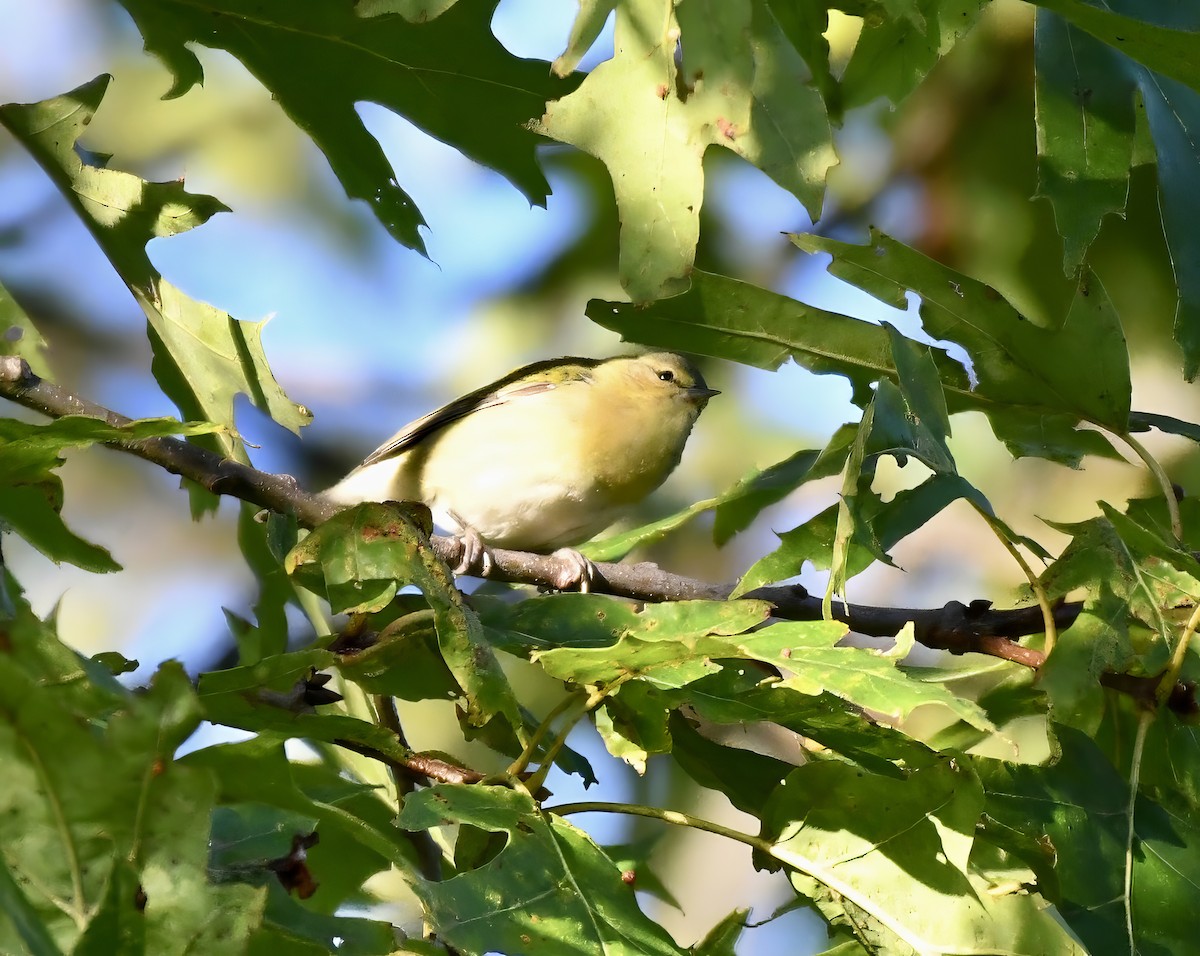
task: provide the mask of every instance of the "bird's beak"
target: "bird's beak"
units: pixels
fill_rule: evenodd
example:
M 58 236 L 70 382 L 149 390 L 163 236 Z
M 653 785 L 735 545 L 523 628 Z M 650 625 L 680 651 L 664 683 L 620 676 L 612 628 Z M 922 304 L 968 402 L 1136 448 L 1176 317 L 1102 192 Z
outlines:
M 686 390 L 689 399 L 694 402 L 701 405 L 705 404 L 709 399 L 717 395 L 721 394 L 719 390 L 703 387 L 691 387 Z

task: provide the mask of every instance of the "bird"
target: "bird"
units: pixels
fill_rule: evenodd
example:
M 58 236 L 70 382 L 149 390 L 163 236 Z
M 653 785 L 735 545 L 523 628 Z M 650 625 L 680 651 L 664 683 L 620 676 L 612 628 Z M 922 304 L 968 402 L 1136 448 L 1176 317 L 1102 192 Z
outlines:
M 655 351 L 600 359 L 567 356 L 528 364 L 404 426 L 324 495 L 336 503 L 348 505 L 366 501 L 420 501 L 429 506 L 439 526 L 457 535 L 463 543 L 459 574 L 478 568 L 486 577 L 491 565 L 490 547 L 546 553 L 567 559 L 559 585 L 588 591 L 595 573 L 594 565 L 574 549 L 610 525 L 664 482 L 680 461 L 687 440 L 700 413 L 718 391 L 708 387 L 698 367 L 683 354 Z

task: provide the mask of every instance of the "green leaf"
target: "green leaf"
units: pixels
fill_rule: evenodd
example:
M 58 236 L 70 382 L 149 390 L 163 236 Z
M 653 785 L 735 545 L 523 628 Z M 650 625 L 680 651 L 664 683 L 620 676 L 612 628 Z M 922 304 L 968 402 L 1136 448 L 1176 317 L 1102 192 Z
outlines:
M 620 333 L 624 338 L 654 347 L 674 348 L 774 370 L 790 358 L 815 373 L 837 373 L 849 378 L 857 401 L 865 403 L 871 395 L 871 385 L 881 377 L 894 374 L 887 333 L 878 325 L 823 310 L 729 277 L 693 270 L 688 292 L 641 307 L 626 303 L 591 299 L 586 315 L 603 327 Z M 960 365 L 945 359 L 944 374 L 959 376 L 964 387 L 967 382 Z
M 1184 352 L 1184 376 L 1192 382 L 1200 370 L 1200 246 L 1192 226 L 1200 210 L 1200 196 L 1195 185 L 1200 178 L 1200 158 L 1194 145 L 1200 132 L 1200 93 L 1148 70 L 1142 70 L 1139 85 L 1155 146 L 1161 195 L 1160 200 L 1163 228 L 1175 274 L 1179 297 L 1175 318 L 1175 338 Z
M 390 956 L 397 952 L 397 929 L 390 924 L 382 921 L 349 916 L 335 916 L 312 911 L 293 898 L 276 881 L 269 885 L 266 917 L 262 928 L 251 941 L 246 956 L 278 956 L 281 952 L 293 956 L 326 956 L 335 952 L 342 956 Z
M 1157 674 L 1167 665 L 1180 623 L 1173 609 L 1182 603 L 1190 609 L 1200 597 L 1200 564 L 1191 554 L 1168 543 L 1157 529 L 1143 525 L 1101 502 L 1104 515 L 1079 524 L 1055 526 L 1073 537 L 1057 561 L 1042 574 L 1042 584 L 1050 596 L 1059 596 L 1084 586 L 1090 590 L 1082 613 L 1062 635 L 1041 670 L 1040 685 L 1049 696 L 1056 721 L 1093 733 L 1098 725 L 1105 705 L 1099 678 L 1102 672 Z
M 527 794 L 506 788 L 441 784 L 412 794 L 406 800 L 397 825 L 410 831 L 456 822 L 507 835 L 507 845 L 493 858 L 481 866 L 442 882 L 418 882 L 414 888 L 441 940 L 467 955 L 491 952 L 565 951 L 613 956 L 683 956 L 684 951 L 638 908 L 633 888 L 622 882 L 620 870 L 587 835 L 562 819 L 540 811 Z
M 50 373 L 44 355 L 46 344 L 27 314 L 17 303 L 1 282 L 0 284 L 0 356 L 9 355 L 16 355 L 25 359 L 30 365 L 35 374 L 44 377 Z
M 26 485 L 18 487 L 0 487 L 0 530 L 13 531 L 55 563 L 67 562 L 92 572 L 103 573 L 119 571 L 121 567 L 105 548 L 91 543 L 74 534 L 63 521 L 59 513 L 60 502 L 55 501 L 57 488 Z
M 988 286 L 955 271 L 876 231 L 868 245 L 853 245 L 812 235 L 793 235 L 793 242 L 806 251 L 832 253 L 830 272 L 894 307 L 904 308 L 909 290 L 921 296 L 920 314 L 926 332 L 936 339 L 954 341 L 968 351 L 978 381 L 974 388 L 964 387 L 965 379 L 941 376 L 951 412 L 973 407 L 992 416 L 1005 414 L 1004 406 L 1070 415 L 1123 432 L 1128 424 L 1130 386 L 1127 349 L 1121 327 L 1101 284 L 1089 273 L 1082 276 L 1070 310 L 1059 329 L 1038 328 Z M 1064 361 L 1064 356 L 1088 354 L 1088 363 Z
M 1060 889 L 1054 900 L 1061 916 L 1092 952 L 1182 952 L 1191 946 L 1193 927 L 1191 916 L 1200 904 L 1200 864 L 1192 850 L 1200 836 L 1194 816 L 1169 801 L 1159 805 L 1139 794 L 1131 804 L 1129 787 L 1086 734 L 1058 725 L 1055 730 L 1062 752 L 1051 767 L 1026 766 L 976 758 L 975 764 L 987 792 L 987 813 L 1001 823 L 1034 839 L 1049 839 L 1055 852 L 1041 865 L 1043 871 L 1053 865 L 1051 880 L 1038 872 L 1043 887 L 1054 879 Z M 1134 842 L 1131 855 L 1126 855 L 1131 811 Z
M 48 423 L 36 424 L 10 419 L 0 419 L 0 528 L 14 531 L 55 562 L 66 561 L 90 571 L 109 572 L 121 568 L 105 549 L 81 539 L 67 528 L 60 515 L 63 494 L 61 481 L 52 471 L 62 463 L 61 453 L 65 450 L 105 442 L 127 442 L 169 435 L 203 435 L 219 430 L 217 425 L 206 423 L 182 423 L 169 419 L 145 419 L 118 426 L 99 419 L 81 416 L 66 416 Z
M 849 450 L 844 438 L 853 434 L 854 426 L 842 426 L 832 438 L 827 449 L 819 453 L 806 450 L 798 451 L 788 458 L 742 479 L 720 500 L 714 516 L 713 537 L 716 544 L 721 547 L 736 534 L 746 529 L 763 509 L 780 501 L 804 482 L 838 473 Z
M 217 440 L 224 454 L 245 461 L 244 449 L 233 428 L 235 398 L 241 394 L 279 423 L 295 432 L 311 418 L 307 410 L 290 402 L 268 368 L 261 341 L 263 323 L 242 323 L 210 305 L 191 299 L 158 275 L 144 248 L 150 239 L 175 235 L 196 227 L 227 207 L 211 196 L 186 193 L 182 182 L 155 183 L 85 162 L 75 144 L 99 106 L 111 77 L 104 75 L 67 94 L 35 104 L 0 106 L 0 122 L 28 149 L 76 211 L 146 315 L 157 380 L 185 417 L 217 423 L 225 428 Z
M 637 547 L 657 542 L 698 515 L 710 511 L 715 511 L 713 537 L 719 547 L 735 534 L 745 529 L 764 508 L 779 501 L 804 482 L 833 473 L 840 467 L 841 457 L 836 453 L 821 459 L 821 468 L 815 467 L 821 454 L 812 450 L 801 450 L 781 462 L 747 476 L 718 496 L 700 501 L 669 516 L 625 532 L 587 544 L 580 550 L 594 561 L 617 561 Z
M 983 730 L 992 726 L 978 706 L 950 694 L 944 687 L 909 680 L 896 666 L 895 659 L 869 649 L 837 646 L 847 630 L 840 622 L 777 622 L 768 627 L 751 631 L 767 618 L 770 605 L 756 601 L 713 602 L 691 601 L 649 606 L 631 618 L 622 615 L 620 602 L 609 599 L 617 625 L 613 625 L 598 599 L 591 605 L 599 616 L 590 638 L 599 638 L 601 629 L 620 629 L 617 641 L 607 645 L 561 646 L 532 653 L 549 675 L 583 685 L 606 686 L 618 681 L 643 681 L 660 690 L 678 689 L 719 671 L 718 659 L 755 660 L 791 673 L 776 685 L 812 695 L 829 692 L 870 710 L 901 719 L 923 704 L 939 704 Z M 527 612 L 522 625 L 537 634 L 537 621 Z M 542 602 L 544 614 L 552 609 Z
M 591 560 L 604 562 L 619 561 L 635 549 L 661 541 L 699 515 L 715 509 L 723 499 L 723 495 L 697 502 L 668 516 L 628 530 L 583 545 L 578 550 Z
M 578 13 L 572 25 L 566 49 L 552 64 L 552 70 L 557 76 L 564 77 L 573 72 L 578 66 L 582 58 L 600 36 L 608 17 L 616 9 L 616 0 L 580 0 Z
M 127 442 L 162 436 L 177 435 L 187 436 L 208 434 L 220 430 L 220 426 L 204 422 L 183 423 L 167 418 L 137 420 L 121 426 L 113 425 L 100 419 L 83 416 L 65 416 L 49 422 L 37 424 L 0 417 L 0 485 L 34 484 L 44 482 L 52 470 L 62 463 L 60 455 L 65 449 L 86 447 L 94 444 Z
M 693 267 L 704 190 L 703 155 L 710 145 L 725 146 L 755 163 L 809 206 L 814 218 L 819 210 L 825 172 L 834 161 L 830 131 L 819 96 L 797 80 L 797 60 L 772 19 L 756 12 L 748 0 L 690 0 L 675 11 L 667 0 L 632 0 L 617 9 L 614 56 L 593 69 L 575 92 L 549 104 L 538 128 L 547 135 L 597 156 L 609 170 L 621 219 L 620 279 L 633 301 L 642 303 L 685 290 Z M 681 43 L 682 67 L 676 66 L 675 53 Z
M 716 743 L 699 733 L 688 720 L 677 712 L 670 715 L 671 751 L 673 756 L 687 774 L 700 785 L 724 794 L 736 809 L 755 816 L 761 816 L 766 802 L 777 787 L 781 785 L 794 766 L 774 757 Z
M 1135 125 L 1133 97 L 1121 54 L 1053 14 L 1041 9 L 1037 14 L 1035 38 L 1036 109 L 1039 181 L 1037 195 L 1050 201 L 1054 209 L 1057 227 L 1064 240 L 1064 270 L 1070 275 L 1079 269 L 1104 217 L 1112 212 L 1123 216 L 1128 189 Z
M 932 759 L 933 753 L 922 744 L 887 725 L 873 722 L 860 710 L 828 693 L 810 695 L 780 684 L 763 673 L 740 662 L 724 662 L 717 673 L 669 695 L 668 699 L 675 707 L 685 702 L 704 720 L 722 724 L 739 724 L 769 721 L 816 742 L 825 748 L 876 773 L 897 775 L 895 764 L 902 763 L 909 767 L 925 766 Z
M 199 724 L 199 710 L 186 675 L 178 664 L 165 665 L 146 694 L 137 697 L 94 687 L 77 662 L 74 679 L 64 684 L 58 673 L 71 657 L 45 630 L 35 638 L 43 647 L 29 646 L 38 625 L 27 617 L 12 636 L 9 652 L 0 656 L 0 677 L 6 690 L 0 706 L 0 749 L 6 769 L 6 786 L 0 789 L 0 843 L 4 844 L 6 869 L 24 888 L 25 898 L 58 945 L 88 953 L 118 952 L 118 940 L 144 940 L 145 951 L 168 955 L 188 952 L 239 953 L 261 918 L 262 895 L 251 888 L 209 885 L 206 874 L 208 819 L 214 796 L 212 778 L 174 762 L 173 752 Z M 20 951 L 5 924 L 0 924 L 0 951 Z M 136 904 L 139 886 L 145 902 Z
M 735 947 L 745 928 L 750 915 L 750 909 L 735 909 L 718 922 L 705 936 L 692 947 L 693 956 L 736 956 Z
M 204 768 L 217 780 L 222 804 L 257 804 L 313 819 L 319 827 L 320 843 L 308 851 L 308 862 L 317 880 L 326 888 L 325 910 L 331 911 L 358 889 L 370 875 L 394 864 L 403 871 L 414 868 L 413 848 L 389 825 L 394 810 L 369 790 L 351 783 L 329 768 L 293 766 L 285 756 L 282 741 L 260 736 L 248 741 L 203 748 L 181 759 L 183 766 Z M 339 885 L 329 888 L 324 873 L 326 867 L 340 871 Z M 304 779 L 319 798 L 302 791 L 297 779 Z M 345 866 L 352 856 L 352 866 Z
M 243 555 L 259 582 L 259 595 L 254 607 L 256 624 L 252 625 L 225 611 L 238 644 L 240 663 L 252 664 L 271 654 L 283 653 L 287 649 L 289 628 L 285 612 L 286 605 L 297 600 L 295 589 L 283 566 L 283 556 L 296 544 L 297 526 L 295 518 L 272 512 L 263 513 L 248 503 L 242 503 L 238 519 L 238 543 Z
M 826 107 L 821 94 L 809 86 L 807 62 L 797 55 L 774 12 L 759 0 L 752 2 L 751 44 L 754 72 L 749 92 L 751 97 L 749 129 L 740 135 L 735 129 L 723 128 L 718 117 L 718 130 L 727 142 L 719 142 L 762 170 L 776 183 L 800 200 L 813 220 L 820 218 L 827 174 L 838 162 Z M 696 27 L 709 31 L 720 29 L 715 20 L 707 18 L 690 19 L 689 15 L 701 11 L 691 0 L 677 8 L 685 38 L 695 37 Z M 689 67 L 689 40 L 684 40 L 684 66 Z M 700 63 L 700 69 L 710 76 L 713 64 Z M 720 59 L 722 51 L 714 51 L 714 59 Z
M 40 915 L 15 880 L 4 859 L 0 856 L 0 940 L 7 940 L 20 941 L 32 956 L 61 956 L 61 951 L 48 931 Z
M 830 46 L 824 35 L 829 29 L 828 9 L 822 0 L 766 0 L 767 8 L 794 49 L 800 54 L 811 73 L 814 85 L 821 94 L 831 119 L 840 120 L 842 113 L 842 99 L 840 86 L 832 73 L 829 60 Z
M 638 892 L 645 893 L 682 912 L 682 906 L 650 866 L 650 858 L 661 842 L 657 839 L 640 839 L 637 843 L 603 846 L 603 851 L 623 874 L 633 873 L 633 884 Z
M 108 956 L 113 953 L 140 953 L 145 951 L 145 921 L 138 903 L 139 884 L 136 872 L 126 861 L 120 861 L 114 865 L 103 903 L 72 951 L 72 956 Z
M 600 709 L 595 712 L 594 721 L 596 729 L 610 754 L 628 764 L 640 775 L 646 772 L 648 759 L 651 755 L 665 753 L 671 750 L 671 738 L 668 731 L 669 699 L 661 690 L 644 682 L 634 682 L 623 685 L 621 694 L 607 697 Z
M 755 656 L 754 652 L 737 647 L 735 640 L 726 640 L 766 621 L 771 608 L 766 602 L 744 601 L 685 601 L 647 606 L 623 629 L 617 642 L 610 646 L 586 647 L 561 647 L 535 652 L 532 656 L 549 675 L 583 685 L 605 686 L 617 680 L 635 679 L 649 681 L 652 686 L 664 689 L 681 687 L 717 670 L 713 658 Z M 844 634 L 844 626 L 834 623 L 809 625 L 836 634 L 834 641 Z
M 200 674 L 198 689 L 205 715 L 211 722 L 259 733 L 268 732 L 284 737 L 316 740 L 334 743 L 345 740 L 367 746 L 392 759 L 404 761 L 411 754 L 390 731 L 378 725 L 341 713 L 318 713 L 306 697 L 306 684 L 313 672 L 333 666 L 335 656 L 322 648 L 271 656 L 254 665 Z
M 1200 442 L 1200 425 L 1161 414 L 1133 411 L 1130 416 L 1130 432 L 1136 432 L 1147 431 L 1154 428 L 1169 434 L 1177 434 L 1188 438 L 1193 441 Z
M 1149 22 L 1141 17 L 1127 16 L 1103 6 L 1081 0 L 1033 0 L 1042 8 L 1053 11 L 1094 37 L 1147 67 L 1196 90 L 1200 90 L 1200 33 L 1194 29 L 1175 29 Z M 1148 12 L 1155 14 L 1155 7 L 1133 6 L 1141 14 Z
M 869 951 L 915 952 L 934 954 L 996 952 L 1034 956 L 1047 953 L 1081 954 L 1035 896 L 991 896 L 985 881 L 968 873 L 968 859 L 984 800 L 978 777 L 961 759 L 948 757 L 899 779 L 871 775 L 836 761 L 812 763 L 794 770 L 770 799 L 764 818 L 763 836 L 772 842 L 771 855 L 791 869 L 790 878 L 799 893 L 812 901 L 827 919 L 851 928 Z
M 363 19 L 349 1 L 298 6 L 287 0 L 123 0 L 152 53 L 160 57 L 176 78 L 170 96 L 181 95 L 203 79 L 200 62 L 187 45 L 198 44 L 232 53 L 263 84 L 298 127 L 307 132 L 322 151 L 350 197 L 366 202 L 397 242 L 424 252 L 418 229 L 426 223 L 410 197 L 395 180 L 390 164 L 356 112 L 359 101 L 379 103 L 480 164 L 496 169 L 537 205 L 544 205 L 550 188 L 535 159 L 536 137 L 525 127 L 540 115 L 546 101 L 573 88 L 574 82 L 555 79 L 540 62 L 511 56 L 489 31 L 493 3 L 484 0 L 463 0 L 433 21 L 417 25 L 394 14 Z M 429 6 L 437 10 L 448 5 L 439 0 Z
M 1191 381 L 1200 369 L 1200 271 L 1195 237 L 1190 227 L 1200 207 L 1195 186 L 1200 170 L 1194 146 L 1200 121 L 1200 73 L 1195 64 L 1200 45 L 1200 19 L 1185 5 L 1155 6 L 1115 2 L 1116 12 L 1073 0 L 1056 0 L 1040 3 L 1074 23 L 1064 34 L 1073 40 L 1068 51 L 1056 42 L 1039 67 L 1069 83 L 1070 64 L 1082 63 L 1076 89 L 1087 98 L 1067 110 L 1078 115 L 1079 123 L 1060 114 L 1059 132 L 1077 129 L 1068 135 L 1075 157 L 1067 166 L 1078 167 L 1082 146 L 1087 145 L 1087 162 L 1107 185 L 1093 179 L 1056 191 L 1064 202 L 1069 192 L 1073 216 L 1095 223 L 1115 201 L 1127 172 L 1121 166 L 1130 156 L 1133 126 L 1131 111 L 1135 90 L 1144 105 L 1156 154 L 1163 228 L 1179 291 L 1174 334 L 1184 353 L 1184 375 Z M 1078 34 L 1081 28 L 1112 48 L 1106 52 L 1096 41 Z M 1090 135 L 1081 143 L 1078 129 L 1081 121 Z M 1163 23 L 1149 23 L 1140 18 L 1147 13 Z M 1075 227 L 1093 234 L 1090 224 Z M 1042 13 L 1040 22 L 1054 19 Z
M 449 669 L 468 698 L 470 723 L 481 726 L 497 714 L 503 714 L 515 730 L 523 727 L 517 702 L 491 647 L 486 641 L 477 615 L 465 602 L 450 573 L 429 547 L 426 528 L 419 527 L 411 514 L 399 505 L 368 503 L 341 511 L 316 529 L 295 548 L 286 560 L 287 572 L 303 586 L 327 596 L 335 613 L 346 611 L 361 613 L 380 610 L 390 604 L 402 586 L 411 585 L 420 589 L 432 609 L 439 647 Z M 427 521 L 427 508 L 419 520 Z
M 337 664 L 338 671 L 370 693 L 383 694 L 411 701 L 435 699 L 447 700 L 461 697 L 462 691 L 442 656 L 431 610 L 411 612 L 405 620 L 389 625 L 373 644 L 365 649 L 340 652 Z
M 422 23 L 435 19 L 451 7 L 458 0 L 356 0 L 355 13 L 361 17 L 373 17 L 391 13 L 399 14 L 412 23 Z
M 897 106 L 917 87 L 932 68 L 974 24 L 988 0 L 916 0 L 900 4 L 892 0 L 888 15 L 867 17 L 861 34 L 841 80 L 846 108 L 864 105 L 879 97 L 884 97 Z M 896 7 L 902 7 L 907 15 L 898 17 Z

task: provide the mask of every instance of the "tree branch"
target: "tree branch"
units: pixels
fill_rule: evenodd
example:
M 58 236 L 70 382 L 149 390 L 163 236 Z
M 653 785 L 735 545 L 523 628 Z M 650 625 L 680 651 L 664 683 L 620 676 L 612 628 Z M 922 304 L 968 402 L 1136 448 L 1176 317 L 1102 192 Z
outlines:
M 964 605 L 956 601 L 935 609 L 891 608 L 833 605 L 833 615 L 855 631 L 873 636 L 893 636 L 911 620 L 918 643 L 958 654 L 973 652 L 997 657 L 1037 669 L 1045 659 L 1041 652 L 1015 643 L 1017 637 L 1042 632 L 1043 624 L 1038 607 L 994 611 L 986 600 Z M 167 437 L 109 443 L 114 447 L 196 482 L 215 494 L 232 496 L 285 515 L 293 515 L 302 526 L 315 527 L 339 510 L 336 504 L 300 488 L 290 476 L 264 473 L 182 440 Z M 728 599 L 735 585 L 707 583 L 668 572 L 651 563 L 621 564 L 599 563 L 592 590 L 646 602 Z M 76 415 L 98 418 L 120 427 L 132 420 L 37 377 L 21 357 L 0 356 L 0 395 L 53 418 Z M 551 587 L 563 571 L 563 560 L 544 555 L 495 548 L 489 579 Z M 745 597 L 771 602 L 776 617 L 795 620 L 820 620 L 822 602 L 798 586 L 756 588 Z M 430 540 L 437 555 L 453 567 L 460 561 L 462 542 L 456 538 L 435 536 Z M 1071 625 L 1081 608 L 1077 602 L 1058 605 L 1054 615 L 1061 630 Z

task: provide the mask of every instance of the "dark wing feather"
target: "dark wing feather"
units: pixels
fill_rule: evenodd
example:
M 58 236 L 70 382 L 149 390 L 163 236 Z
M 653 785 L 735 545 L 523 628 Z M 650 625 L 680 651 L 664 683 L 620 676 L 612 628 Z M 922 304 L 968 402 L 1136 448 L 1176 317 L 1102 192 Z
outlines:
M 528 396 L 542 393 L 566 382 L 589 379 L 588 371 L 604 360 L 575 357 L 565 357 L 532 363 L 517 369 L 500 379 L 463 396 L 407 425 L 369 455 L 355 470 L 359 470 L 406 451 L 449 424 L 474 412 Z M 553 380 L 548 380 L 544 374 L 553 368 L 556 373 Z

